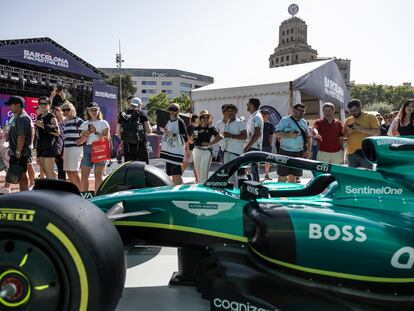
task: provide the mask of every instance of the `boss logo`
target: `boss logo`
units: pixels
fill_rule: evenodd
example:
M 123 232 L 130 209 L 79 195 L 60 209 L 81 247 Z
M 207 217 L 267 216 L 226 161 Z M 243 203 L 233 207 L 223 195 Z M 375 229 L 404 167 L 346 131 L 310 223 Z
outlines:
M 339 239 L 343 241 L 348 242 L 355 241 L 361 243 L 367 240 L 367 236 L 364 231 L 365 231 L 365 226 L 357 226 L 354 228 L 353 226 L 347 225 L 340 227 L 333 224 L 330 224 L 323 228 L 324 227 L 319 224 L 310 223 L 309 226 L 309 239 L 321 239 L 323 238 L 330 241 L 335 241 Z
M 255 187 L 249 185 L 248 184 L 246 188 L 247 192 L 248 192 L 257 196 L 259 195 L 259 189 Z
M 401 269 L 410 269 L 414 268 L 414 248 L 412 247 L 402 247 L 404 248 L 400 248 L 397 252 L 395 252 L 391 260 L 391 264 L 394 268 Z

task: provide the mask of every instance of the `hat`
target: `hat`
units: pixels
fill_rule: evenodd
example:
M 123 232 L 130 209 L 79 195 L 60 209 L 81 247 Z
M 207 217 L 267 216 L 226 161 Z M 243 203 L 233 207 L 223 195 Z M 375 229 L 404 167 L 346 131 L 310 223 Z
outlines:
M 5 104 L 8 106 L 12 105 L 13 104 L 20 104 L 21 107 L 25 107 L 25 102 L 24 98 L 23 98 L 19 96 L 11 96 Z
M 142 102 L 140 98 L 136 97 L 135 97 L 131 99 L 130 104 L 136 107 L 138 106 L 142 106 Z
M 175 112 L 179 112 L 180 110 L 180 108 L 178 104 L 174 103 L 172 103 L 167 109 L 168 111 Z
M 86 108 L 86 109 L 90 109 L 94 108 L 99 109 L 99 105 L 95 102 L 90 102 Z
M 203 110 L 201 111 L 200 111 L 198 115 L 199 117 L 200 118 L 205 115 L 208 115 L 211 119 L 211 114 L 207 111 L 209 110 Z

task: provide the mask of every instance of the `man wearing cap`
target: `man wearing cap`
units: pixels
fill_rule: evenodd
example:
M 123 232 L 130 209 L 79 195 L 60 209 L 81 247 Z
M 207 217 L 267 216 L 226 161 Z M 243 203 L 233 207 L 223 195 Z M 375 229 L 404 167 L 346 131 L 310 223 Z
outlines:
M 141 161 L 149 163 L 149 157 L 147 149 L 147 134 L 151 134 L 152 130 L 147 115 L 141 111 L 142 105 L 140 98 L 136 97 L 131 99 L 127 110 L 120 113 L 118 118 L 119 130 L 118 132 L 121 134 L 121 139 L 123 144 L 124 156 L 124 161 Z
M 30 145 L 32 144 L 32 131 L 30 118 L 24 110 L 25 102 L 23 98 L 18 96 L 12 96 L 7 102 L 6 104 L 10 109 L 14 116 L 14 119 L 10 122 L 9 137 L 8 135 L 9 143 L 10 167 L 5 180 L 9 182 L 14 182 L 18 181 L 20 187 L 20 191 L 28 190 L 27 165 L 30 161 L 31 155 Z

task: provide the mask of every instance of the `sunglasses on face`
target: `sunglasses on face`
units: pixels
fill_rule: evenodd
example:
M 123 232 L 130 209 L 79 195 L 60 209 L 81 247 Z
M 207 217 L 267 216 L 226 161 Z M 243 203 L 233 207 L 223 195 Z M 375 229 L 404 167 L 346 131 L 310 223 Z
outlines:
M 91 112 L 98 112 L 98 109 L 94 108 L 92 109 L 87 109 Z
M 200 117 L 200 119 L 208 119 L 210 117 L 208 116 L 204 116 Z
M 41 102 L 40 101 L 39 106 L 43 105 L 41 106 L 48 105 L 48 103 L 46 102 Z
M 63 108 L 62 111 L 65 112 L 69 112 L 70 110 L 70 108 Z

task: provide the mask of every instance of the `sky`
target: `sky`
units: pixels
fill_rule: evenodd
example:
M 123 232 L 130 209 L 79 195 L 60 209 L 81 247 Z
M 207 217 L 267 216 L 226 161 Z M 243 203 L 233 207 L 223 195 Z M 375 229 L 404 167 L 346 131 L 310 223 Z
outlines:
M 278 45 L 278 28 L 282 21 L 290 17 L 287 8 L 292 2 L 299 5 L 298 17 L 304 20 L 308 27 L 308 44 L 318 51 L 318 56 L 351 59 L 351 79 L 358 83 L 369 83 L 399 85 L 404 82 L 414 82 L 414 27 L 411 21 L 414 10 L 414 1 L 408 0 L 297 0 L 293 1 L 275 0 L 142 0 L 62 0 L 58 1 L 44 0 L 0 0 L 0 9 L 3 13 L 0 22 L 0 40 L 42 37 L 49 37 L 96 67 L 114 67 L 119 39 L 125 68 L 149 68 L 178 69 L 211 76 L 217 81 L 227 82 L 244 75 L 270 70 L 268 59 Z

